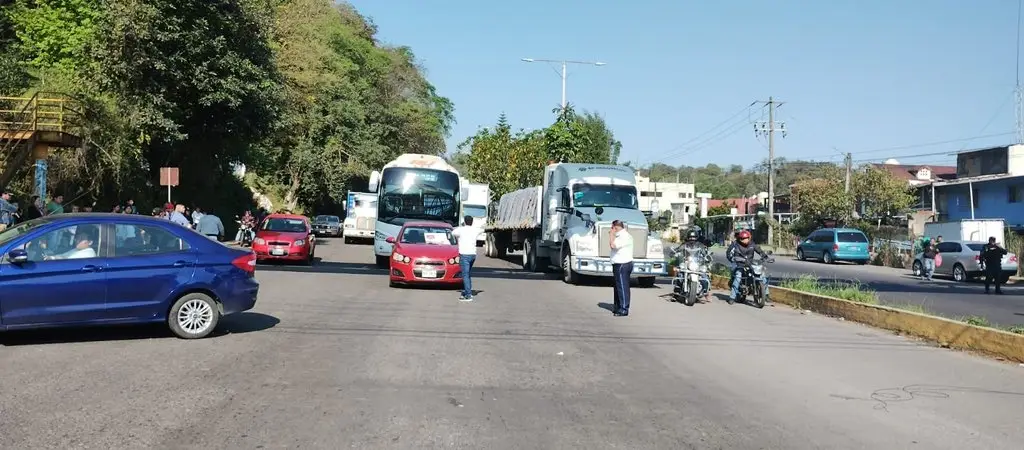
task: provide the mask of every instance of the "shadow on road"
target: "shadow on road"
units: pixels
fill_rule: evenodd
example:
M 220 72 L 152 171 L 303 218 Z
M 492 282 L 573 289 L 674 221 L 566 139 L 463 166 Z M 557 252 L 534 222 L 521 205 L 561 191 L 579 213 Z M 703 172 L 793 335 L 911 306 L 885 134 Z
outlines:
M 0 335 L 0 345 L 9 346 L 36 345 L 62 343 L 73 343 L 152 339 L 175 339 L 165 324 L 144 324 L 142 325 L 122 325 L 15 331 L 6 332 Z M 215 338 L 232 334 L 241 334 L 271 329 L 281 322 L 277 317 L 255 312 L 244 312 L 222 318 L 216 329 L 207 339 Z
M 257 274 L 264 271 L 271 272 L 316 273 L 333 274 L 368 275 L 387 276 L 387 269 L 378 269 L 375 264 L 371 264 L 325 261 L 321 260 L 313 266 L 290 265 L 275 263 L 261 263 L 257 268 Z M 531 273 L 512 268 L 503 268 L 481 267 L 473 267 L 472 276 L 476 278 L 515 279 L 522 280 L 549 280 L 557 278 L 557 274 L 541 273 Z

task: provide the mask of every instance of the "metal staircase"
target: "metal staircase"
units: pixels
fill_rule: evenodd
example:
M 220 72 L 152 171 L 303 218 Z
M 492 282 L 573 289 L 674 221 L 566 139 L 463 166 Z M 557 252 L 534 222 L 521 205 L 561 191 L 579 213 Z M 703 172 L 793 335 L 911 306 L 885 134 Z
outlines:
M 32 155 L 34 150 L 41 144 L 45 144 L 47 148 L 69 148 L 82 147 L 82 138 L 77 134 L 81 129 L 83 115 L 80 102 L 66 95 L 48 92 L 36 92 L 30 97 L 0 97 L 0 164 L 2 168 L 0 175 L 0 186 L 7 186 Z

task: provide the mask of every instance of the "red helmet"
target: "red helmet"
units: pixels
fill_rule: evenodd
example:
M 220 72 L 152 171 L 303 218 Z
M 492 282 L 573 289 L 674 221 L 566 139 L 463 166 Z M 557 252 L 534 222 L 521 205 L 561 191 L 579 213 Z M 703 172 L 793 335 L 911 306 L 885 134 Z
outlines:
M 746 239 L 750 239 L 751 235 L 749 231 L 745 230 L 742 230 L 737 233 L 737 239 L 740 240 Z

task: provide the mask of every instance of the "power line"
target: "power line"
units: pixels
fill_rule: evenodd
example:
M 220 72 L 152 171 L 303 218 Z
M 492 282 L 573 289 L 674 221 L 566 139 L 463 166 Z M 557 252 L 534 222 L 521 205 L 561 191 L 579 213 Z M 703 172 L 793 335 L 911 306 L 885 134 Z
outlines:
M 659 161 L 667 159 L 689 155 L 697 151 L 705 148 L 722 140 L 727 137 L 734 135 L 744 130 L 749 126 L 749 122 L 745 121 L 740 121 L 735 123 L 731 126 L 708 138 L 674 153 L 663 156 Z
M 1004 136 L 1015 134 L 1015 132 L 1004 132 L 992 134 L 976 136 L 965 138 L 954 139 L 924 143 L 889 147 L 850 152 L 855 155 L 864 154 L 885 152 L 889 151 L 910 149 L 936 146 L 945 144 L 956 143 L 980 139 Z M 831 154 L 827 155 L 822 154 L 810 156 L 813 157 L 831 157 L 836 156 Z
M 941 152 L 918 154 L 911 155 L 893 156 L 885 159 L 910 159 L 922 157 L 935 156 L 953 156 L 957 152 L 945 151 Z M 855 163 L 860 163 L 877 161 L 883 158 L 872 158 L 870 159 L 864 159 L 853 161 Z
M 723 126 L 732 123 L 726 130 L 737 124 L 732 122 L 745 112 L 749 112 L 750 108 L 757 103 L 753 101 L 751 104 L 741 109 L 726 119 L 700 134 L 691 139 L 659 153 L 663 155 L 660 159 L 652 159 L 644 162 L 649 163 L 659 162 L 676 155 L 678 150 L 682 149 L 686 150 L 695 142 L 701 139 L 707 135 L 714 132 Z M 677 152 L 675 154 L 671 152 Z

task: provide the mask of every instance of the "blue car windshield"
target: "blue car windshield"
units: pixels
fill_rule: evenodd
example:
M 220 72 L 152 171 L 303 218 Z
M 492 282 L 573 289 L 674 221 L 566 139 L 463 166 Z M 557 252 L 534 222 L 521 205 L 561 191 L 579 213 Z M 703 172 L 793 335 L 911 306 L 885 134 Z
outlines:
M 52 221 L 52 219 L 46 218 L 39 218 L 19 224 L 0 233 L 0 245 L 6 243 L 23 235 L 40 226 Z

